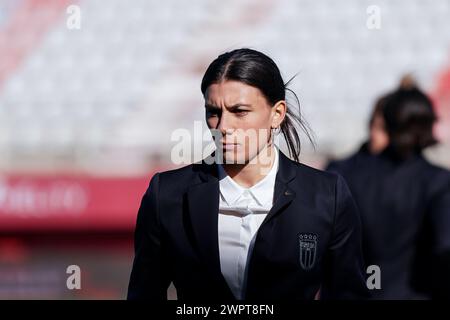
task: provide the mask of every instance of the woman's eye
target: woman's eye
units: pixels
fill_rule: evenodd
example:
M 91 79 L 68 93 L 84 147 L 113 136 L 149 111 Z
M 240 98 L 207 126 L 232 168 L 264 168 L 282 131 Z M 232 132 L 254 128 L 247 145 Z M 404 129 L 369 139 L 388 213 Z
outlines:
M 248 111 L 246 110 L 236 110 L 236 112 L 235 112 L 238 117 L 239 115 L 239 117 L 247 115 Z

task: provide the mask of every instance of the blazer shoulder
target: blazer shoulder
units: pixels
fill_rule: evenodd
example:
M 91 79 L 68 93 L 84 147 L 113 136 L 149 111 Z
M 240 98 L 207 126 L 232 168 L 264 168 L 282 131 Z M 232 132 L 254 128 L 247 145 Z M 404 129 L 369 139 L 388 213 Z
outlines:
M 165 179 L 163 180 L 170 179 L 182 179 L 186 177 L 189 177 L 193 172 L 193 170 L 194 164 L 190 164 L 181 167 L 162 171 L 159 172 L 160 178 Z
M 422 177 L 423 177 L 422 181 L 427 187 L 427 188 L 431 194 L 443 192 L 450 192 L 450 170 L 430 162 L 427 159 L 423 158 L 422 163 Z
M 345 180 L 340 173 L 332 171 L 325 171 L 312 167 L 308 165 L 291 160 L 296 172 L 296 178 L 294 183 L 294 187 L 300 190 L 304 197 L 309 197 L 314 200 L 319 194 L 328 198 L 334 198 L 338 189 L 345 188 L 346 184 Z
M 425 166 L 432 177 L 435 178 L 435 176 L 441 176 L 443 179 L 448 180 L 450 179 L 450 170 L 434 163 L 425 158 L 423 158 L 422 162 L 424 166 Z
M 195 177 L 194 164 L 190 164 L 177 168 L 158 172 L 159 176 L 160 184 L 166 187 L 170 188 L 177 185 L 180 186 L 188 185 Z
M 181 167 L 163 171 L 157 172 L 159 176 L 159 187 L 163 195 L 164 194 L 168 194 L 172 195 L 175 193 L 184 193 L 190 186 L 202 182 L 199 176 L 199 172 L 207 170 L 205 167 L 206 165 L 200 162 L 196 162 Z
M 308 182 L 315 183 L 323 185 L 327 185 L 334 186 L 339 178 L 341 178 L 340 174 L 334 171 L 326 171 L 315 168 L 305 164 L 296 162 L 297 174 L 301 177 L 299 178 L 308 179 Z

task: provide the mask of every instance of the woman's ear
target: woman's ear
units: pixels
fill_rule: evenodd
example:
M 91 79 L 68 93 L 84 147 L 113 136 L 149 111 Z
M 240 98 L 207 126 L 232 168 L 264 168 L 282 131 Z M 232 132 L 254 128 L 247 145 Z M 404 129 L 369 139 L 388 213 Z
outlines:
M 286 101 L 284 100 L 279 100 L 272 108 L 272 122 L 271 127 L 272 129 L 279 128 L 284 119 L 286 115 L 287 109 Z

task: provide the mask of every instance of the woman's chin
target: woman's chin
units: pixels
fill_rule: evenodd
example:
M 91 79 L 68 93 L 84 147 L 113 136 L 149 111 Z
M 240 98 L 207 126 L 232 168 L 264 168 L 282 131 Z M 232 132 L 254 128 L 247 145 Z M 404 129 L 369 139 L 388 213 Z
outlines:
M 223 150 L 223 160 L 224 164 L 244 164 L 246 163 L 245 159 L 245 155 L 241 155 L 240 152 L 233 151 L 229 150 Z

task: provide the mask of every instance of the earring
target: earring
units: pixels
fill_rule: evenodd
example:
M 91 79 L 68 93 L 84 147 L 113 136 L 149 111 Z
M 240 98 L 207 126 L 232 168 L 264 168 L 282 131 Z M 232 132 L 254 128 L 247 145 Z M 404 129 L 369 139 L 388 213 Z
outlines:
M 278 127 L 274 127 L 276 128 L 271 127 L 271 131 L 270 140 L 273 145 L 275 139 L 275 135 L 278 133 L 280 128 Z

